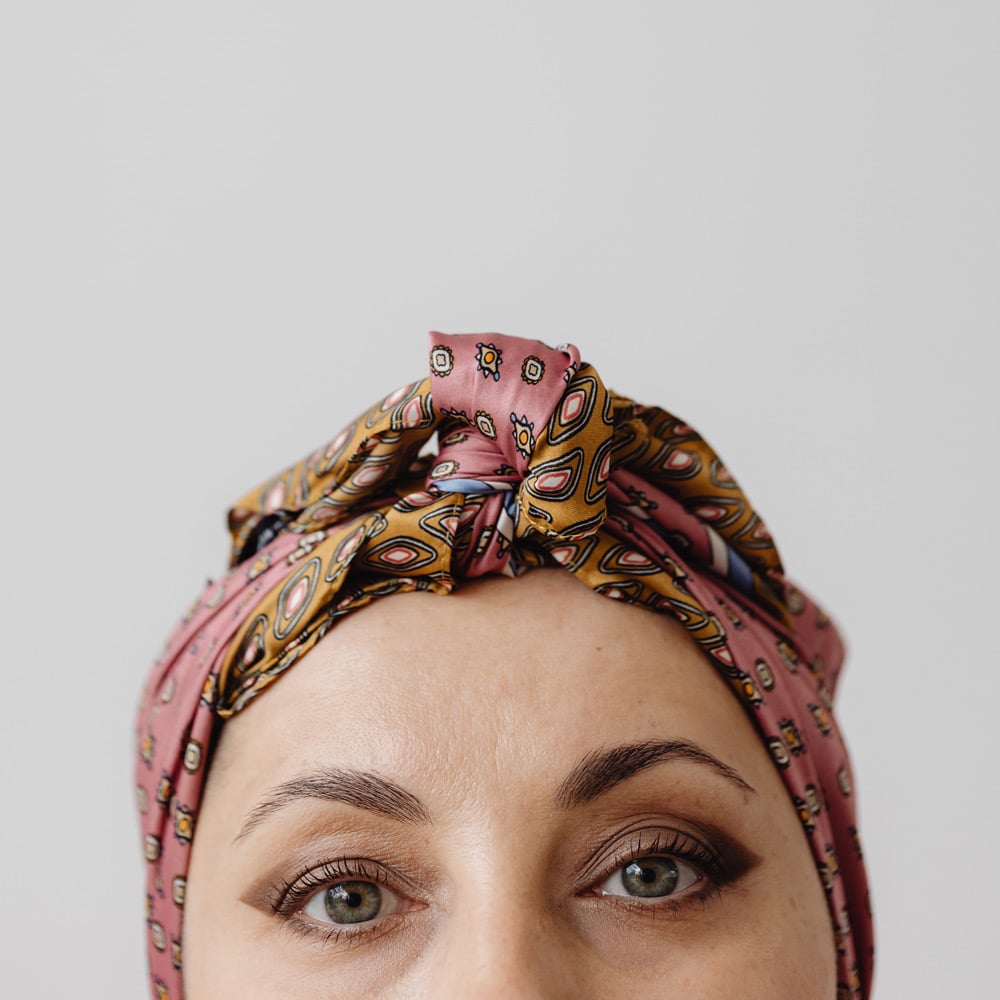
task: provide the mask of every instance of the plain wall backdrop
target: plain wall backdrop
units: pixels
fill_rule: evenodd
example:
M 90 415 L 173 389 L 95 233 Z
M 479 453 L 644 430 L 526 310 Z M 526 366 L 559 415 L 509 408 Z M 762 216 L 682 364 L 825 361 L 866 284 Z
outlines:
M 884 1000 L 996 997 L 998 783 L 992 764 L 998 693 L 995 603 L 1000 229 L 1000 5 L 972 0 L 639 2 L 62 2 L 0 6 L 0 439 L 3 621 L 0 929 L 5 997 L 133 999 L 145 995 L 142 863 L 132 801 L 132 712 L 145 672 L 170 627 L 226 556 L 223 510 L 247 488 L 311 449 L 386 390 L 426 372 L 425 331 L 496 331 L 578 344 L 612 387 L 682 414 L 717 446 L 772 527 L 790 574 L 818 596 L 842 625 L 852 651 L 839 696 L 841 721 L 853 750 L 877 920 L 876 995 Z

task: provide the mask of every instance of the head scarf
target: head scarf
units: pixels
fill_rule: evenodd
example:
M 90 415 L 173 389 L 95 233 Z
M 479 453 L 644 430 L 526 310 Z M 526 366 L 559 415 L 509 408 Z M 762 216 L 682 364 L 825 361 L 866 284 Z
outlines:
M 673 615 L 681 621 L 741 701 L 778 769 L 808 838 L 828 903 L 837 955 L 839 1000 L 870 995 L 873 934 L 847 754 L 830 706 L 844 652 L 835 628 L 812 601 L 785 578 L 778 552 L 763 522 L 714 451 L 690 426 L 666 411 L 611 393 L 575 348 L 493 334 L 430 334 L 430 375 L 389 394 L 316 451 L 244 496 L 228 513 L 233 550 L 229 575 L 207 587 L 174 631 L 148 679 L 138 714 L 137 790 L 147 874 L 146 912 L 153 997 L 182 998 L 181 930 L 188 863 L 214 731 L 280 677 L 346 614 L 380 596 L 407 590 L 451 591 L 463 579 L 489 574 L 517 575 L 534 566 L 560 566 L 603 595 Z

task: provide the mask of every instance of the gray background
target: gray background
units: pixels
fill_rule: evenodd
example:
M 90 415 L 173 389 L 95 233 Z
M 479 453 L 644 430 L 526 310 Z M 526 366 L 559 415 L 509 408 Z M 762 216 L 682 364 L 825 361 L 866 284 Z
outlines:
M 614 387 L 681 413 L 717 445 L 771 525 L 791 574 L 820 596 L 844 627 L 852 649 L 839 709 L 854 754 L 878 920 L 880 998 L 989 997 L 997 930 L 997 779 L 990 763 L 997 713 L 996 585 L 998 237 L 1000 10 L 995 2 L 387 3 L 34 3 L 0 6 L 0 375 L 4 640 L 0 932 L 5 996 L 133 998 L 145 995 L 142 873 L 132 801 L 131 713 L 144 672 L 175 619 L 224 559 L 223 509 L 245 489 L 321 442 L 379 394 L 425 372 L 425 331 L 498 331 L 578 344 Z

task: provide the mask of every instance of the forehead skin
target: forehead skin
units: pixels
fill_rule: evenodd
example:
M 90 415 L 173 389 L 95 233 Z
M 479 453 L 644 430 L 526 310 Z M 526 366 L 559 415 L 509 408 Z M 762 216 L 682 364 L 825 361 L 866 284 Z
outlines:
M 835 993 L 834 949 L 825 901 L 805 837 L 775 769 L 736 699 L 677 622 L 600 596 L 559 570 L 535 570 L 517 580 L 489 577 L 448 596 L 400 593 L 345 618 L 313 651 L 224 727 L 198 821 L 185 912 L 185 983 L 189 1000 L 223 996 L 309 998 L 372 995 L 391 997 L 688 997 L 694 1000 L 812 998 L 831 1000 Z M 695 838 L 740 859 L 740 875 L 706 898 L 652 910 L 629 899 L 598 897 L 579 881 L 598 848 L 636 827 Z M 402 874 L 413 906 L 385 920 L 381 935 L 324 943 L 297 933 L 267 902 L 308 867 L 345 858 L 368 858 Z M 275 811 L 239 837 L 247 815 L 279 784 L 327 768 L 351 768 L 385 777 L 419 798 L 430 820 L 404 823 L 335 801 L 300 800 Z M 738 772 L 754 790 L 749 792 L 700 762 L 676 761 L 650 766 L 588 803 L 569 809 L 555 801 L 560 784 L 582 759 L 596 750 L 639 741 L 682 739 L 698 745 Z M 590 883 L 607 876 L 595 868 Z

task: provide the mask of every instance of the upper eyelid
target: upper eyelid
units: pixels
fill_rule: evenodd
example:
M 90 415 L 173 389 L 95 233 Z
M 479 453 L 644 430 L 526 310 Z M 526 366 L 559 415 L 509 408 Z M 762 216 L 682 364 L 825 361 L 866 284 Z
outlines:
M 402 899 L 421 901 L 414 887 L 408 889 L 409 881 L 381 862 L 367 858 L 343 858 L 313 865 L 296 875 L 290 880 L 274 887 L 276 891 L 272 896 L 272 908 L 276 914 L 284 913 L 290 916 L 286 902 L 290 897 L 294 900 L 292 905 L 298 909 L 315 894 L 340 882 L 351 881 L 371 882 L 387 890 Z M 344 866 L 342 871 L 334 871 L 336 865 Z M 372 866 L 370 870 L 353 866 Z M 314 879 L 307 885 L 301 884 L 310 878 Z
M 681 830 L 636 831 L 628 835 L 630 839 L 618 840 L 611 851 L 601 853 L 601 860 L 591 861 L 580 880 L 584 891 L 591 890 L 597 885 L 613 875 L 615 871 L 632 861 L 647 857 L 669 857 L 691 866 L 712 883 L 722 883 L 730 877 L 723 858 L 719 853 Z M 678 836 L 691 843 L 698 845 L 707 857 L 691 857 L 692 852 L 677 849 L 676 840 Z M 643 832 L 656 834 L 656 839 L 645 845 L 640 841 Z M 663 844 L 659 838 L 663 833 L 675 838 L 674 843 Z

